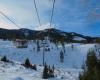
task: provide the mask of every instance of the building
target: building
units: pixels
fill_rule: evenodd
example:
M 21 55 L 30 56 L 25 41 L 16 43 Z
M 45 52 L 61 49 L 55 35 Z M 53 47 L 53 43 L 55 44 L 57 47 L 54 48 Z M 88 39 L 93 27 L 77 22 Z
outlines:
M 18 48 L 27 48 L 28 46 L 28 40 L 22 39 L 16 39 L 14 42 L 14 46 L 16 46 Z

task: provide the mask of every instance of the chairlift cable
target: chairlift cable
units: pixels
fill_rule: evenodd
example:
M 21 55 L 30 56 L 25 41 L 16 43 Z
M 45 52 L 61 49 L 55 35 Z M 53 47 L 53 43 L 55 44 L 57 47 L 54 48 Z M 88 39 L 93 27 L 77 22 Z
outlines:
M 36 1 L 34 0 L 34 5 L 36 12 L 39 24 L 41 27 L 41 23 L 38 11 L 36 3 Z
M 51 27 L 54 14 L 55 2 L 55 0 L 53 0 L 53 4 L 51 16 L 50 21 L 50 27 Z
M 18 25 L 6 15 L 2 12 L 0 10 L 0 14 L 1 14 L 8 20 L 12 23 L 18 28 L 22 28 Z

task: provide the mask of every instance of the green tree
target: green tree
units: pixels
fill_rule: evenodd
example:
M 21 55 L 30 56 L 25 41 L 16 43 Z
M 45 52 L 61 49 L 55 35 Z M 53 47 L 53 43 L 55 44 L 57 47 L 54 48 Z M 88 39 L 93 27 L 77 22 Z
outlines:
M 31 67 L 29 66 L 31 65 L 29 60 L 28 57 L 25 61 L 24 65 L 27 67 Z
M 82 80 L 100 80 L 100 61 L 97 57 L 95 51 L 91 50 L 92 51 L 89 51 L 87 55 L 87 59 L 83 68 L 83 72 L 79 75 L 79 79 Z
M 8 62 L 8 61 L 6 56 L 5 56 L 1 58 L 1 61 Z

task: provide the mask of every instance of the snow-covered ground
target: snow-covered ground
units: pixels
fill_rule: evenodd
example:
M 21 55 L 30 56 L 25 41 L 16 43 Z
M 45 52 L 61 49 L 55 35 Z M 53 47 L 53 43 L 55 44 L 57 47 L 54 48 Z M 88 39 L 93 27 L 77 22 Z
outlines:
M 9 63 L 1 62 L 0 60 L 0 80 L 44 80 L 41 78 L 42 76 L 43 67 L 39 66 L 37 66 L 37 71 L 30 69 L 24 67 L 19 64 L 15 63 Z M 78 75 L 80 70 L 76 69 L 78 70 L 74 69 L 59 69 L 61 68 L 55 70 L 55 78 L 51 78 L 47 80 L 78 80 Z
M 53 64 L 56 68 L 55 73 L 56 78 L 52 79 L 49 80 L 78 80 L 78 75 L 81 70 L 81 67 L 83 63 L 86 58 L 86 57 L 88 50 L 94 47 L 94 44 L 73 44 L 73 48 L 72 49 L 72 44 L 66 44 L 65 47 L 64 62 L 62 63 L 60 62 L 59 55 L 61 50 L 63 50 L 62 46 L 60 45 L 59 44 L 58 49 L 53 43 L 49 43 L 50 51 L 45 52 L 45 59 L 46 63 L 52 66 Z M 28 48 L 16 48 L 11 41 L 4 41 L 0 40 L 0 55 L 1 57 L 6 55 L 9 60 L 17 61 L 18 62 L 22 63 L 24 62 L 26 58 L 30 58 L 29 59 L 32 64 L 42 65 L 42 60 L 43 52 L 42 48 L 40 52 L 37 52 L 36 45 L 37 47 L 36 43 L 30 42 Z M 6 64 L 2 62 L 0 62 L 0 80 L 41 80 L 42 78 L 41 79 L 42 70 L 43 68 L 39 66 L 38 67 L 38 71 L 30 70 L 31 69 L 26 69 L 20 65 L 18 64 L 13 65 L 11 64 Z

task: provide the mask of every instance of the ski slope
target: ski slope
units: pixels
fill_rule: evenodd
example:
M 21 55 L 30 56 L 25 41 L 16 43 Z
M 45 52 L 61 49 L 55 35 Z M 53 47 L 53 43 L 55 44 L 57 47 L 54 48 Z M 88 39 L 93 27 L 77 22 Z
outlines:
M 24 67 L 17 63 L 9 63 L 1 62 L 0 60 L 0 80 L 43 80 L 42 77 L 42 75 L 43 67 L 39 66 L 37 66 L 37 71 L 30 69 Z M 55 78 L 46 79 L 49 80 L 77 80 L 78 79 L 78 75 L 80 70 L 72 69 L 63 69 L 65 70 L 61 69 L 56 69 L 55 72 Z
M 45 53 L 45 59 L 46 63 L 52 66 L 53 65 L 55 66 L 56 70 L 55 69 L 55 74 L 56 78 L 52 79 L 48 79 L 51 80 L 78 80 L 78 75 L 81 70 L 81 67 L 83 63 L 86 59 L 86 57 L 88 50 L 94 48 L 95 44 L 73 44 L 73 48 L 72 49 L 72 44 L 67 44 L 65 45 L 64 62 L 62 63 L 60 62 L 59 55 L 60 51 L 64 49 L 62 47 L 59 43 L 59 45 L 57 48 L 55 44 L 48 42 L 49 43 L 50 51 L 46 52 Z M 43 53 L 43 49 L 41 48 L 40 52 L 37 52 L 37 46 L 35 42 L 31 41 L 29 43 L 28 48 L 17 48 L 14 46 L 12 41 L 6 41 L 0 40 L 0 54 L 1 58 L 3 56 L 7 56 L 8 59 L 17 62 L 15 61 L 22 63 L 24 63 L 25 59 L 28 58 L 29 58 L 30 62 L 33 64 L 42 65 L 43 61 L 42 60 Z M 1 62 L 0 62 L 0 80 L 40 80 L 42 79 L 41 76 L 43 68 L 39 66 L 38 67 L 38 71 L 34 71 L 32 70 L 26 69 L 20 65 L 19 64 L 11 65 L 13 64 L 8 64 L 4 67 L 2 66 L 6 64 Z M 4 73 L 3 71 L 4 69 Z
M 63 50 L 62 46 L 60 45 L 59 45 L 57 50 L 57 47 L 52 43 L 50 43 L 50 52 L 48 51 L 49 52 L 45 52 L 45 60 L 47 64 L 53 65 L 53 64 L 58 67 L 65 68 L 63 67 L 67 68 L 65 67 L 70 68 L 72 68 L 77 67 L 75 68 L 80 68 L 82 64 L 86 57 L 88 50 L 94 47 L 94 44 L 73 44 L 74 45 L 72 50 L 72 46 L 71 48 L 72 44 L 67 44 L 65 46 L 64 62 L 65 63 L 61 63 L 59 59 L 59 54 L 61 50 Z M 42 48 L 40 52 L 37 52 L 36 45 L 36 43 L 30 42 L 28 48 L 16 48 L 11 41 L 0 41 L 0 56 L 4 56 L 6 55 L 8 59 L 17 61 L 23 63 L 26 58 L 30 58 L 28 59 L 32 62 L 30 63 L 42 65 L 42 60 L 43 52 Z

